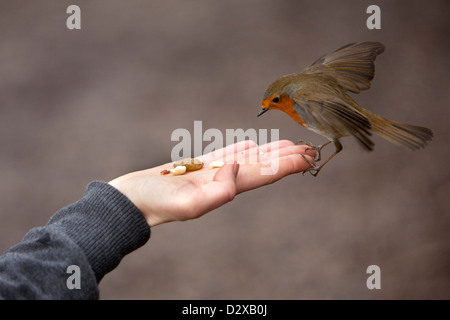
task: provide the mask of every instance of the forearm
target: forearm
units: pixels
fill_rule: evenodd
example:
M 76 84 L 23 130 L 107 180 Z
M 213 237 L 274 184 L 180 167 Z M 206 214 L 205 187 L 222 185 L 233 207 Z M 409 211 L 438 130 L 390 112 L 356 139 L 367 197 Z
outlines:
M 125 255 L 145 244 L 150 236 L 150 229 L 140 211 L 122 194 L 107 183 L 98 181 L 90 183 L 84 197 L 78 201 L 62 209 L 53 215 L 46 226 L 33 229 L 26 235 L 22 242 L 5 252 L 0 258 L 0 297 L 7 299 L 94 299 L 98 298 L 98 289 L 97 285 L 104 275 L 116 267 Z M 80 278 L 81 288 L 70 290 L 67 286 L 67 280 L 69 276 L 67 269 L 71 264 L 80 267 Z

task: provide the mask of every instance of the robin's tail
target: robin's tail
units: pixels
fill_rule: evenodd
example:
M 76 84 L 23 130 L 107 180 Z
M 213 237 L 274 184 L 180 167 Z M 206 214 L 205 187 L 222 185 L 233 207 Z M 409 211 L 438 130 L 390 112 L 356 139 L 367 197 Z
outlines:
M 401 123 L 384 118 L 374 114 L 371 114 L 369 118 L 371 125 L 371 130 L 375 133 L 387 140 L 395 144 L 414 150 L 424 147 L 432 138 L 433 134 L 430 129 L 423 127 L 406 124 Z

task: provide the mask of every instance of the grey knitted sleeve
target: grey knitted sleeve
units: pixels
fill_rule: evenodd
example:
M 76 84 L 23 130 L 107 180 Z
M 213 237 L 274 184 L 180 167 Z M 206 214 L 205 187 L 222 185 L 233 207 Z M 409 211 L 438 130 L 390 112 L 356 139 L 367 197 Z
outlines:
M 98 284 L 105 274 L 114 269 L 125 255 L 144 245 L 150 237 L 150 229 L 141 212 L 120 192 L 105 182 L 95 181 L 89 184 L 83 198 L 76 202 L 60 210 L 52 216 L 46 226 L 34 228 L 27 233 L 22 242 L 11 248 L 0 256 L 0 298 L 7 299 L 99 299 Z M 79 282 L 73 277 L 78 277 Z M 75 266 L 76 272 L 71 266 Z

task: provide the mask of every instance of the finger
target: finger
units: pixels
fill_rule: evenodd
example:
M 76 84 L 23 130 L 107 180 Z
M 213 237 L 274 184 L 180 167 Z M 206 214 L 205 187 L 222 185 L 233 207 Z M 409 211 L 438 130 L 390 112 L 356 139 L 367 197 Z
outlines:
M 245 140 L 229 145 L 224 148 L 217 150 L 215 150 L 207 154 L 203 155 L 199 157 L 204 163 L 208 164 L 214 161 L 219 160 L 224 161 L 224 159 L 230 158 L 231 155 L 236 154 L 243 151 L 257 147 L 257 145 L 254 141 L 250 140 Z M 230 162 L 233 163 L 235 162 Z
M 310 166 L 300 154 L 288 154 L 288 155 L 274 159 L 270 159 L 269 163 L 265 165 L 261 163 L 252 165 L 241 165 L 240 168 L 239 174 L 236 181 L 237 193 L 238 194 L 242 192 L 254 189 L 265 185 L 273 183 L 288 175 L 298 173 L 310 168 Z M 308 155 L 304 156 L 312 163 L 314 162 L 312 157 Z
M 231 145 L 227 147 L 226 152 L 220 150 L 217 152 L 211 153 L 211 158 L 204 157 L 206 164 L 216 160 L 220 160 L 225 163 L 229 164 L 237 162 L 242 163 L 254 163 L 258 162 L 258 155 L 261 153 L 267 153 L 265 152 L 276 153 L 279 149 L 296 146 L 289 140 L 282 140 L 280 141 L 276 141 L 265 144 L 263 146 L 259 146 L 252 141 L 248 141 L 250 144 L 239 144 Z M 246 161 L 250 159 L 253 161 Z
M 290 146 L 295 146 L 295 144 L 288 140 L 283 140 L 267 143 L 259 147 L 253 140 L 244 140 L 226 147 L 209 153 L 202 156 L 202 160 L 207 164 L 213 161 L 217 160 L 221 160 L 227 163 L 234 163 L 236 160 L 244 158 L 250 154 L 254 153 L 256 154 L 260 151 L 267 152 L 274 151 L 278 149 L 283 148 Z
M 271 142 L 258 147 L 258 145 L 252 140 L 245 140 L 229 145 L 224 148 L 216 150 L 202 156 L 204 161 L 212 160 L 212 161 L 216 160 L 220 160 L 227 156 L 248 150 L 258 150 L 258 148 L 262 148 L 262 150 L 266 150 L 268 152 L 275 149 L 282 148 L 295 145 L 294 143 L 288 140 L 283 140 Z
M 288 147 L 295 146 L 292 142 L 288 140 L 283 140 L 279 141 L 275 141 L 265 144 L 261 146 L 256 146 L 240 152 L 234 155 L 234 157 L 227 157 L 227 163 L 234 162 L 254 164 L 260 161 L 259 158 L 260 156 L 264 155 L 264 157 L 274 157 L 278 156 L 278 151 Z
M 292 144 L 294 145 L 288 145 L 277 150 L 273 150 L 273 151 L 268 153 L 267 155 L 271 158 L 282 157 L 292 154 L 292 155 L 297 154 L 306 154 L 312 157 L 316 157 L 316 151 L 307 148 L 309 148 L 309 147 L 305 145 L 296 145 Z M 261 154 L 264 155 L 266 154 Z
M 295 146 L 295 145 L 292 141 L 286 140 L 279 140 L 277 141 L 273 141 L 259 146 L 259 151 L 267 152 L 276 151 L 277 149 L 281 149 L 290 146 Z
M 269 152 L 265 152 L 260 149 L 262 148 L 254 148 L 247 150 L 242 155 L 238 155 L 235 160 L 241 164 L 255 164 L 268 162 L 272 159 L 276 159 L 282 157 L 292 154 L 306 154 L 312 157 L 316 157 L 316 152 L 313 150 L 305 150 L 310 147 L 303 145 L 295 145 L 292 143 L 279 144 L 283 146 L 279 148 L 273 143 L 269 148 Z

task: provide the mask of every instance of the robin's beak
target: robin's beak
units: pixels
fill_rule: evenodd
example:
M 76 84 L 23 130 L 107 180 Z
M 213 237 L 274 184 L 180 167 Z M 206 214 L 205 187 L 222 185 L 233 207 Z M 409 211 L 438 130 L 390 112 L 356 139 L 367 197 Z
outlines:
M 261 116 L 263 114 L 269 110 L 271 108 L 269 107 L 265 108 L 261 108 L 263 109 L 258 113 L 257 117 Z

